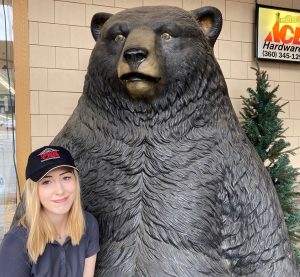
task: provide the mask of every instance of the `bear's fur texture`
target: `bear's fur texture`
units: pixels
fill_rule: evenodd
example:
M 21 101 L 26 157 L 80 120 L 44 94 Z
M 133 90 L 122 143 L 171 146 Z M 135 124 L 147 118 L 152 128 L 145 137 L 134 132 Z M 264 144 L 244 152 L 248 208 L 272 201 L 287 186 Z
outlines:
M 99 221 L 101 250 L 98 255 L 95 276 L 146 276 L 168 276 L 189 277 L 203 276 L 294 277 L 299 275 L 295 267 L 288 235 L 276 193 L 271 180 L 262 163 L 241 129 L 231 104 L 223 76 L 213 53 L 213 45 L 221 30 L 222 20 L 220 12 L 212 7 L 205 7 L 189 12 L 176 7 L 159 6 L 128 9 L 114 15 L 99 13 L 94 16 L 91 26 L 92 34 L 97 41 L 91 56 L 82 96 L 72 116 L 51 144 L 65 146 L 71 151 L 80 170 L 83 202 L 86 209 L 94 214 Z

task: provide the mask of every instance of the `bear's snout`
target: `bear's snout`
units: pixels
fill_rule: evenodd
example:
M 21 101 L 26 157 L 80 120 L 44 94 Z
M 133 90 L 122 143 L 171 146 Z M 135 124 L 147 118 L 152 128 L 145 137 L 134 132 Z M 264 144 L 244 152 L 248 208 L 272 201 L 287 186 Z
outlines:
M 154 31 L 144 26 L 135 28 L 129 32 L 125 42 L 123 48 L 118 64 L 118 77 L 126 88 L 129 95 L 130 96 L 135 99 L 141 99 L 150 100 L 155 98 L 162 84 L 161 80 L 163 79 L 161 66 L 155 50 L 156 36 Z
M 125 60 L 132 68 L 136 68 L 137 69 L 142 62 L 147 58 L 148 54 L 148 50 L 144 48 L 129 48 L 131 49 L 127 49 L 124 53 L 123 56 Z

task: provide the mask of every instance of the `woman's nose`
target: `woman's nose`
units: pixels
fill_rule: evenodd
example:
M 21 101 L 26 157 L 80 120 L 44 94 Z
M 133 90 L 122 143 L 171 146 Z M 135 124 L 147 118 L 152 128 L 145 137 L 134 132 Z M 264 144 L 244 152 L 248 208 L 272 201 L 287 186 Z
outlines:
M 55 184 L 55 194 L 63 194 L 64 193 L 64 189 L 63 184 L 59 181 L 58 180 Z

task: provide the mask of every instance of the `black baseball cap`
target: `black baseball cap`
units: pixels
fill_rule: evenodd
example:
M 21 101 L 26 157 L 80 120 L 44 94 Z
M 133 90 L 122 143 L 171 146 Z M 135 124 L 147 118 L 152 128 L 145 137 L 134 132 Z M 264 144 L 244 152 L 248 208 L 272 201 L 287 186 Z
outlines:
M 53 169 L 64 166 L 65 167 L 69 167 L 78 170 L 75 165 L 74 160 L 69 151 L 63 147 L 57 146 L 44 146 L 34 151 L 29 155 L 26 170 L 26 179 L 30 179 L 35 182 L 39 181 L 42 178 L 50 171 Z

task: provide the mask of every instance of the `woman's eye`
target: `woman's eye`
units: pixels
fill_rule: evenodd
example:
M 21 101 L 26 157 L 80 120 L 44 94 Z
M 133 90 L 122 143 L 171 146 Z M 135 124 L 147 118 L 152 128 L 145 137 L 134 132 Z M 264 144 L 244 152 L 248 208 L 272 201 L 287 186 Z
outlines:
M 121 34 L 120 34 L 116 35 L 117 36 L 113 39 L 117 42 L 123 42 L 125 40 L 125 36 Z
M 49 180 L 45 180 L 41 182 L 42 185 L 46 185 L 50 184 L 50 181 Z
M 63 180 L 67 181 L 71 179 L 71 176 L 65 176 L 64 175 Z
M 165 32 L 166 33 L 162 33 L 161 36 L 161 38 L 165 40 L 170 40 L 172 37 L 170 34 Z

